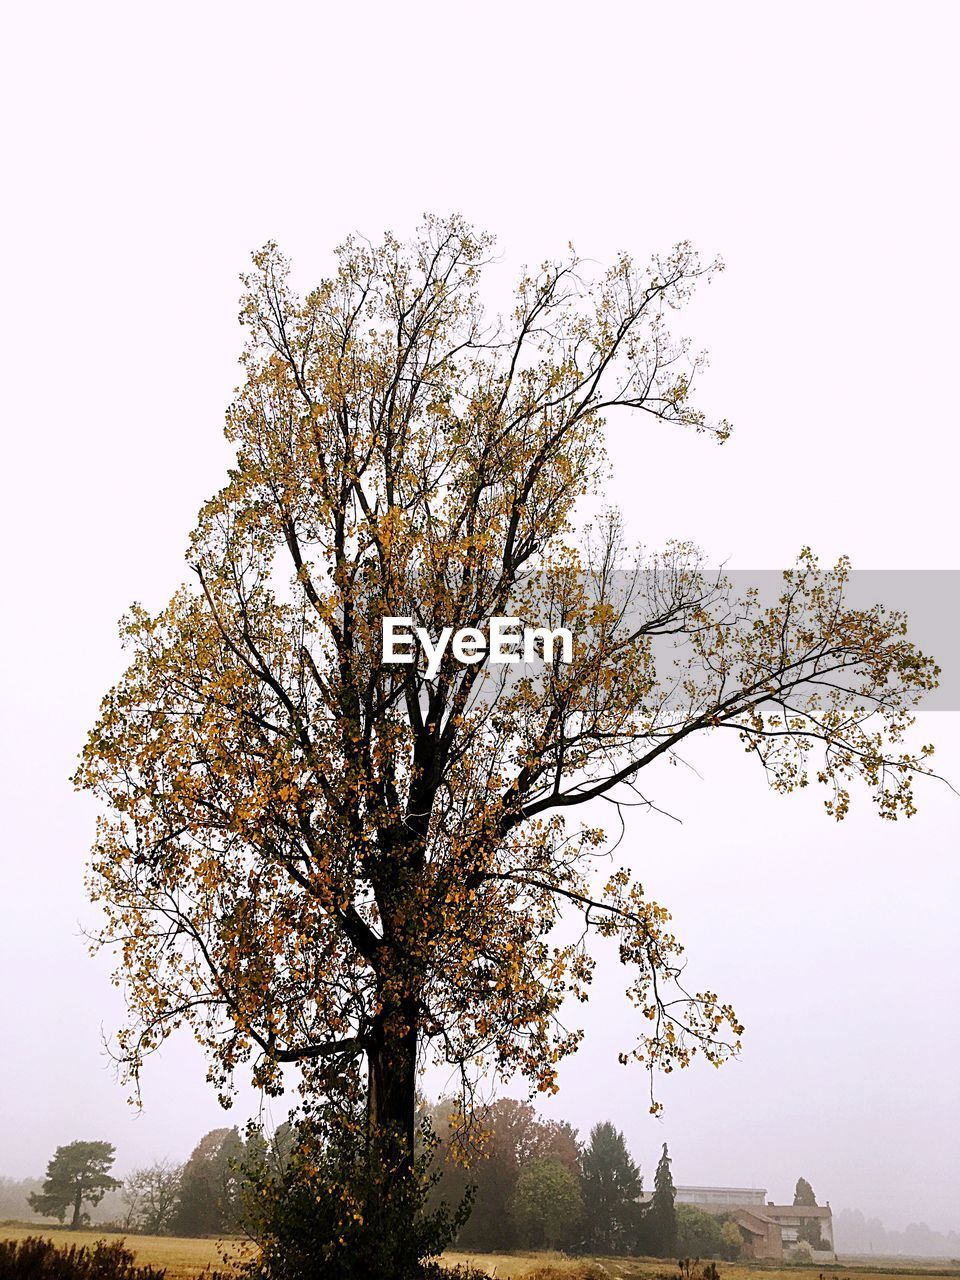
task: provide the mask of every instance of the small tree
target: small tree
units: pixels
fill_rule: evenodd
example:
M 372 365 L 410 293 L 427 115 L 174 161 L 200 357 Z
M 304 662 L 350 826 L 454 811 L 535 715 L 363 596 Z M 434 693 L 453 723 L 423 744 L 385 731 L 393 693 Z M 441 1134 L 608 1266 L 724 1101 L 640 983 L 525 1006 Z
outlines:
M 30 1195 L 27 1200 L 34 1212 L 46 1216 L 53 1216 L 63 1223 L 68 1207 L 73 1209 L 71 1228 L 81 1225 L 83 1203 L 99 1204 L 107 1190 L 120 1187 L 121 1183 L 108 1173 L 115 1160 L 115 1147 L 107 1141 L 78 1141 L 59 1147 L 48 1164 L 42 1191 Z
M 675 1251 L 679 1258 L 718 1258 L 723 1256 L 724 1247 L 723 1228 L 725 1224 L 722 1218 L 695 1205 L 681 1204 L 675 1208 L 677 1228 Z M 737 1232 L 738 1245 L 741 1240 Z
M 534 1247 L 556 1248 L 572 1240 L 582 1218 L 582 1201 L 580 1189 L 575 1177 L 558 1158 L 546 1157 L 533 1161 L 521 1170 L 513 1197 L 512 1214 L 524 1242 Z
M 721 1229 L 721 1257 L 730 1261 L 736 1260 L 741 1254 L 743 1242 L 743 1237 L 739 1228 L 733 1220 L 723 1222 Z
M 677 1213 L 675 1205 L 675 1191 L 670 1166 L 667 1144 L 665 1143 L 656 1169 L 654 1191 L 650 1204 L 642 1217 L 640 1237 L 641 1246 L 647 1253 L 662 1257 L 676 1257 L 678 1232 Z
M 806 1243 L 814 1250 L 821 1251 L 827 1250 L 831 1247 L 821 1234 L 821 1225 L 818 1218 L 810 1218 L 801 1222 L 798 1229 L 798 1236 L 799 1240 Z
M 622 1133 L 610 1121 L 595 1125 L 582 1158 L 583 1175 L 581 1185 L 584 1207 L 585 1242 L 588 1248 L 604 1253 L 613 1253 L 624 1249 L 636 1229 L 638 1213 L 638 1199 L 642 1190 L 640 1171 L 629 1155 Z
M 135 1225 L 149 1234 L 162 1234 L 168 1230 L 179 1209 L 179 1199 L 184 1167 L 165 1160 L 159 1160 L 149 1166 L 136 1169 L 124 1182 L 124 1198 L 128 1205 L 127 1225 Z
M 352 1112 L 333 1115 L 328 1107 L 303 1115 L 271 1153 L 265 1143 L 247 1143 L 242 1168 L 243 1229 L 258 1245 L 258 1253 L 241 1272 L 248 1280 L 368 1280 L 379 1275 L 394 1280 L 422 1280 L 421 1258 L 437 1256 L 459 1227 L 466 1204 L 456 1211 L 443 1204 L 433 1209 L 425 1203 L 430 1184 L 427 1172 L 434 1144 L 427 1123 L 419 1136 L 415 1178 L 404 1187 L 405 1202 L 387 1207 L 371 1220 L 365 1181 L 370 1175 L 357 1148 L 353 1125 L 362 1113 L 362 1098 L 352 1098 Z M 400 1223 L 404 1230 L 388 1230 Z

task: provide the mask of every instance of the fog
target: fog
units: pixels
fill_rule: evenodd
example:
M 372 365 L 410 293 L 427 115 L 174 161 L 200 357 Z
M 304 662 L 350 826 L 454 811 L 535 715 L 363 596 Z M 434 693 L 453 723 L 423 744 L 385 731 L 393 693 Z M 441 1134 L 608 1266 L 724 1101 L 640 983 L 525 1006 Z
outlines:
M 0 1175 L 38 1176 L 56 1144 L 87 1136 L 116 1143 L 118 1173 L 165 1154 L 182 1160 L 207 1128 L 244 1119 L 261 1101 L 242 1088 L 231 1118 L 219 1110 L 199 1053 L 181 1037 L 149 1065 L 140 1113 L 129 1108 L 100 1043 L 123 1015 L 105 958 L 89 959 L 81 930 L 97 923 L 81 883 L 96 810 L 66 781 L 102 694 L 123 667 L 115 621 L 133 598 L 159 607 L 182 579 L 185 542 L 199 504 L 219 485 L 228 454 L 219 429 L 238 372 L 237 279 L 251 249 L 275 237 L 307 286 L 329 268 L 331 247 L 351 231 L 409 233 L 422 210 L 458 210 L 499 236 L 502 282 L 568 244 L 601 261 L 624 247 L 641 258 L 687 236 L 728 268 L 675 323 L 713 354 L 699 399 L 736 428 L 727 445 L 620 418 L 608 427 L 613 472 L 604 497 L 625 507 L 629 535 L 654 548 L 673 536 L 697 540 L 709 561 L 743 569 L 783 567 L 802 546 L 876 570 L 956 569 L 957 412 L 952 398 L 958 280 L 954 62 L 958 11 L 945 4 L 895 5 L 617 5 L 575 6 L 361 6 L 334 16 L 307 4 L 165 6 L 161 16 L 106 3 L 11 11 L 4 69 L 6 230 L 4 579 L 0 1001 Z M 602 965 L 584 1022 L 589 1034 L 544 1110 L 581 1128 L 608 1117 L 623 1129 L 649 1180 L 663 1141 L 669 1142 L 677 1182 L 758 1185 L 783 1202 L 801 1174 L 834 1209 L 857 1208 L 895 1230 L 917 1221 L 960 1231 L 960 953 L 957 795 L 936 782 L 919 787 L 916 819 L 883 824 L 862 795 L 846 823 L 831 824 L 814 792 L 777 798 L 742 750 L 707 741 L 651 781 L 651 798 L 682 821 L 634 810 L 617 856 L 639 870 L 648 892 L 673 910 L 694 978 L 732 1000 L 746 1026 L 742 1059 L 716 1072 L 701 1063 L 658 1084 L 664 1118 L 649 1116 L 646 1076 L 615 1061 L 631 1029 L 615 966 Z M 960 714 L 924 711 L 916 740 L 938 744 L 937 768 L 960 781 Z

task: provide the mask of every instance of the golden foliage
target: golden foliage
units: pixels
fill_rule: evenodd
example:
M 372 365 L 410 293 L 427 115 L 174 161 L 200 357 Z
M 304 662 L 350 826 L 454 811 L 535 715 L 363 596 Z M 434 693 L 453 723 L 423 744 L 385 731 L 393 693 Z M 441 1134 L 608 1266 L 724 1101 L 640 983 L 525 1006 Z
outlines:
M 196 579 L 155 615 L 136 605 L 123 623 L 131 666 L 105 699 L 76 779 L 103 799 L 89 886 L 107 914 L 102 942 L 117 949 L 132 1018 L 119 1043 L 129 1073 L 180 1024 L 188 1024 L 209 1053 L 211 1078 L 225 1093 L 236 1065 L 250 1061 L 257 1084 L 279 1090 L 283 1064 L 296 1062 L 313 1089 L 361 1057 L 383 1117 L 412 1114 L 412 1062 L 427 1047 L 469 1076 L 481 1063 L 524 1075 L 537 1090 L 555 1090 L 558 1064 L 582 1039 L 560 1019 L 564 1000 L 588 996 L 595 938 L 615 941 L 643 1032 L 621 1055 L 670 1071 L 700 1052 L 719 1065 L 742 1031 L 733 1009 L 713 993 L 681 990 L 682 951 L 665 912 L 626 869 L 596 873 L 603 832 L 570 819 L 597 797 L 638 801 L 637 778 L 695 733 L 736 731 L 780 791 L 806 785 L 810 771 L 829 788 L 829 812 L 843 817 L 854 777 L 872 786 L 883 816 L 913 811 L 911 781 L 924 759 L 894 752 L 915 699 L 937 673 L 907 642 L 901 617 L 844 607 L 845 563 L 825 574 L 805 551 L 774 605 L 735 599 L 683 543 L 644 563 L 625 551 L 616 517 L 578 541 L 572 526 L 573 506 L 603 476 L 603 416 L 628 411 L 726 439 L 728 423 L 711 424 L 690 402 L 700 358 L 669 336 L 665 318 L 710 273 L 686 243 L 642 270 L 624 256 L 593 283 L 577 256 L 524 276 L 508 317 L 488 322 L 477 291 L 493 245 L 457 218 L 427 221 L 415 244 L 346 242 L 335 274 L 301 300 L 290 289 L 287 264 L 272 244 L 255 255 L 242 306 L 245 381 L 226 417 L 237 460 L 223 489 L 204 506 L 187 553 Z M 505 612 L 574 631 L 575 661 L 512 674 L 446 659 L 432 682 L 416 667 L 383 665 L 379 646 L 382 616 L 409 616 L 426 628 L 474 626 Z M 583 915 L 579 940 L 555 940 L 562 911 Z M 683 642 L 666 664 L 657 644 Z

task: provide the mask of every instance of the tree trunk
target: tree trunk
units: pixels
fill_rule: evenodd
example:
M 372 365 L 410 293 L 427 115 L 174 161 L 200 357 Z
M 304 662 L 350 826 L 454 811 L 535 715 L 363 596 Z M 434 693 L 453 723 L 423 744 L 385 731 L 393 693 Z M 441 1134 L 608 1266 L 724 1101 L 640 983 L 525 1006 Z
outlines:
M 413 1172 L 416 1117 L 416 1066 L 417 1046 L 416 1001 L 404 999 L 396 1007 L 384 1010 L 376 1019 L 368 1043 L 367 1139 L 369 1155 L 383 1175 L 381 1195 L 407 1178 Z
M 79 1227 L 82 1201 L 82 1195 L 83 1189 L 82 1184 L 78 1184 L 75 1197 L 73 1217 L 71 1225 L 71 1229 L 75 1229 Z

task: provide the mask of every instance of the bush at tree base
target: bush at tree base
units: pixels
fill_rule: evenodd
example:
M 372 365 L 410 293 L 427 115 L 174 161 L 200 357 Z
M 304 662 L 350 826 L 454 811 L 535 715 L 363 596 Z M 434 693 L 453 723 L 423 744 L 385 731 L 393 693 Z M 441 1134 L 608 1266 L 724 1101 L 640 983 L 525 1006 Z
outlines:
M 362 1140 L 362 1119 L 343 1114 L 333 1119 L 306 1118 L 298 1124 L 296 1141 L 283 1168 L 263 1164 L 245 1167 L 246 1228 L 259 1246 L 258 1256 L 244 1268 L 246 1280 L 412 1280 L 435 1275 L 450 1276 L 430 1262 L 448 1246 L 470 1210 L 469 1192 L 454 1210 L 446 1203 L 428 1212 L 424 1204 L 435 1179 L 426 1173 L 437 1141 L 430 1131 L 424 1135 L 423 1152 L 414 1169 L 404 1176 L 391 1169 L 378 1150 Z

